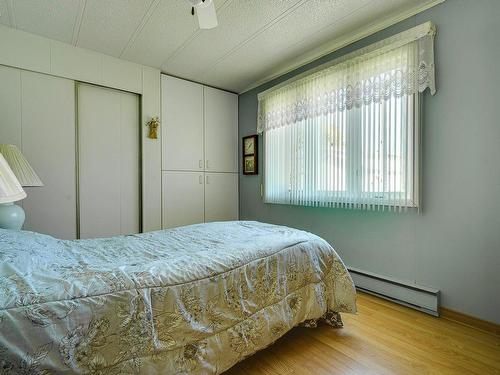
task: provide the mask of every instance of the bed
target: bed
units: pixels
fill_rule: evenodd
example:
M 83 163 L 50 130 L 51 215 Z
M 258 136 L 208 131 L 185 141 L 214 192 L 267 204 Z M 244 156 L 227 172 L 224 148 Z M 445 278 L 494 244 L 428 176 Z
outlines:
M 31 232 L 0 230 L 0 372 L 35 374 L 61 373 L 150 374 L 217 374 L 226 370 L 242 359 L 269 345 L 296 325 L 315 326 L 320 319 L 336 327 L 341 326 L 340 312 L 354 313 L 356 295 L 352 281 L 342 261 L 326 241 L 310 233 L 286 227 L 247 221 L 201 224 L 141 234 L 108 238 L 69 241 Z

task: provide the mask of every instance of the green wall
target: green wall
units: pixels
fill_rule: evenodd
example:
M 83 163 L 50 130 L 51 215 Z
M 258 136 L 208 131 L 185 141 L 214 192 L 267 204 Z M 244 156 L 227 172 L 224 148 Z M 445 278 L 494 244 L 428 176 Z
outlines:
M 240 173 L 240 216 L 242 220 L 255 220 L 286 225 L 307 230 L 323 237 L 331 243 L 348 266 L 439 289 L 442 294 L 442 305 L 484 319 L 500 323 L 500 110 L 500 0 L 449 0 L 420 14 L 344 48 L 239 96 L 239 136 L 256 133 L 257 97 L 258 93 L 303 71 L 384 38 L 429 20 L 437 25 L 436 50 L 437 93 L 432 97 L 427 91 L 423 96 L 423 121 L 422 212 L 405 214 L 264 204 L 260 196 L 261 176 L 245 176 Z M 259 151 L 262 172 L 262 147 Z

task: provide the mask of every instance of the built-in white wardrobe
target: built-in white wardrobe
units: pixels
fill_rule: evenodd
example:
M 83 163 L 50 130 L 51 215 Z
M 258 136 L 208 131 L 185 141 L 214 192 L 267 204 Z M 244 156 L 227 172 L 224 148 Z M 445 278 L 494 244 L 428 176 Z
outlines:
M 49 234 L 59 238 L 67 239 L 109 236 L 119 234 L 140 232 L 140 112 L 138 95 L 102 87 L 84 84 L 72 80 L 0 65 L 0 143 L 14 144 L 18 146 L 44 183 L 43 187 L 25 188 L 28 198 L 16 203 L 23 206 L 26 213 L 26 221 L 23 229 Z
M 162 75 L 162 174 L 162 227 L 167 228 L 203 222 L 234 220 L 238 219 L 238 99 L 236 94 L 231 93 L 166 75 Z

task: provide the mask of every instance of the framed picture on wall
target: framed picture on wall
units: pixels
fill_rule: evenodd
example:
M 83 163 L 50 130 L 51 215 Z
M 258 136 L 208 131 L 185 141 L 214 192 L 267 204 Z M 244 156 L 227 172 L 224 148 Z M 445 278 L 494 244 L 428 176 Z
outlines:
M 243 137 L 242 150 L 243 155 L 242 161 L 243 159 L 243 175 L 254 175 L 258 174 L 258 160 L 257 156 L 258 150 L 258 135 L 250 135 L 252 136 Z

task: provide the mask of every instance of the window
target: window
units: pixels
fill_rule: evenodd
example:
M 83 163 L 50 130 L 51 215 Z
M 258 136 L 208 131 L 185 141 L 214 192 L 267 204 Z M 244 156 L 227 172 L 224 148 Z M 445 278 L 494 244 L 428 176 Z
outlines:
M 419 94 L 427 87 L 434 93 L 433 37 L 435 32 L 432 24 L 427 23 L 345 57 L 315 71 L 260 94 L 258 131 L 264 134 L 264 200 L 269 203 L 369 209 L 401 209 L 419 206 Z

